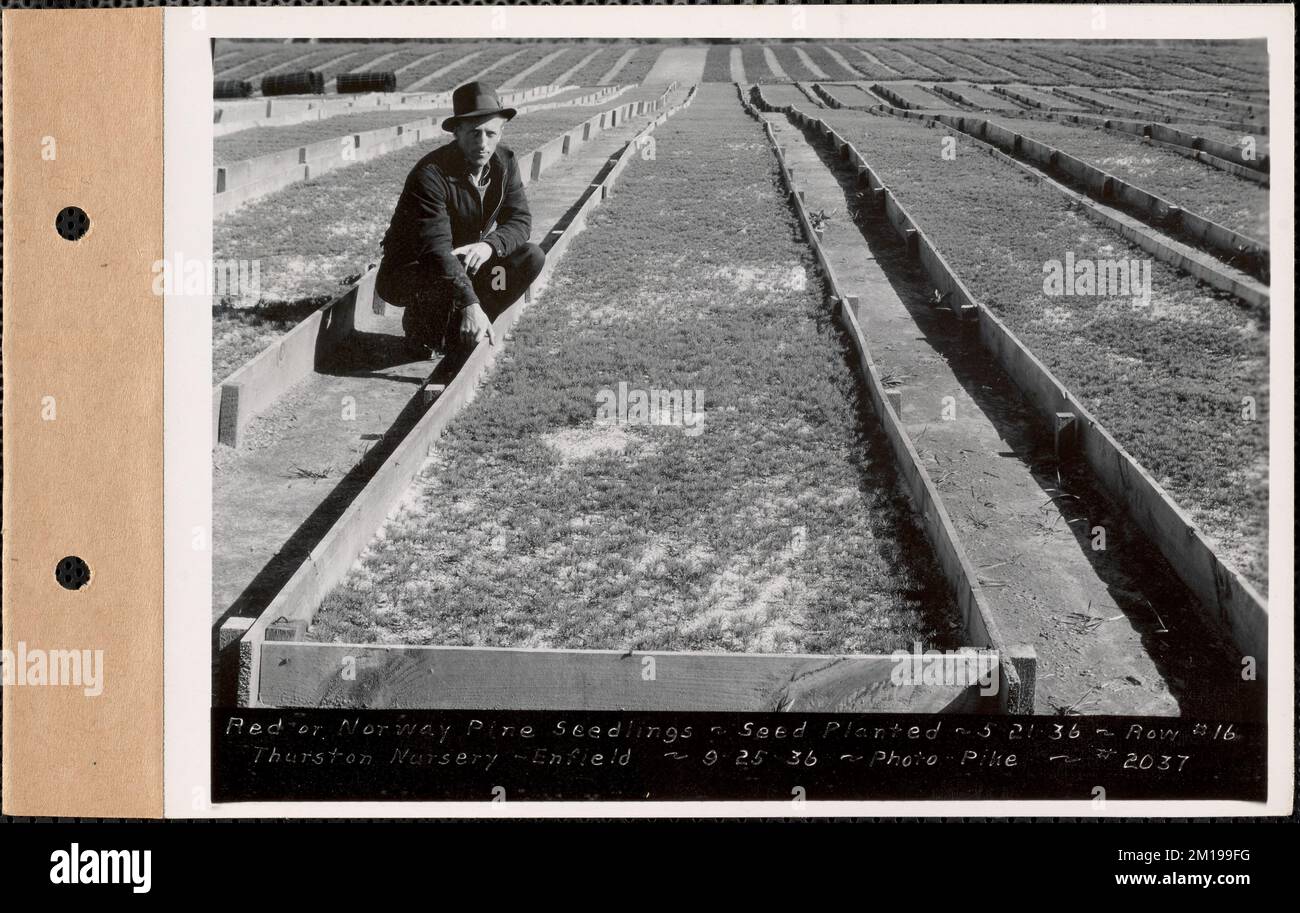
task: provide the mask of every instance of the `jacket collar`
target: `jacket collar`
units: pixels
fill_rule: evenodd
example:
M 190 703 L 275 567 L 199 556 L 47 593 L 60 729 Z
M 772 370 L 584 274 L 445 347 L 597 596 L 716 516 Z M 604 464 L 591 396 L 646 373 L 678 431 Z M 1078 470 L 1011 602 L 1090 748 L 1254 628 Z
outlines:
M 472 185 L 468 164 L 459 146 L 454 141 L 448 144 L 450 150 L 446 164 L 448 176 L 453 179 Z M 489 178 L 494 181 L 505 172 L 504 157 L 499 145 L 489 160 L 487 167 Z

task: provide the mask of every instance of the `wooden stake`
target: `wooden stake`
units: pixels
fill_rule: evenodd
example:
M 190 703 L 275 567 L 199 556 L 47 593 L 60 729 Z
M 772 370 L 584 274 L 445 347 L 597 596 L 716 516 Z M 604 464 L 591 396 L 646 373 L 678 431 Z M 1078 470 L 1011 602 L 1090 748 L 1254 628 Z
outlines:
M 1076 441 L 1076 414 L 1068 412 L 1057 412 L 1055 416 L 1054 442 L 1056 457 L 1059 463 L 1069 453 L 1073 451 Z

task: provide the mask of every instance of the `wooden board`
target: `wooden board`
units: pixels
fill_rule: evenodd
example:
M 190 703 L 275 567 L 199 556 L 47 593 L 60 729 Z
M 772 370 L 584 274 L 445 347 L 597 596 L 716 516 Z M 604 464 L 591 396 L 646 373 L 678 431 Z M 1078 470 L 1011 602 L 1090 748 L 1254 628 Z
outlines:
M 892 681 L 901 661 L 892 656 L 822 656 L 690 653 L 621 653 L 617 651 L 351 645 L 297 642 L 267 642 L 262 646 L 260 705 L 276 707 L 398 709 L 541 709 L 564 710 L 882 712 L 974 712 L 996 708 L 996 701 L 981 700 L 978 685 L 896 684 Z

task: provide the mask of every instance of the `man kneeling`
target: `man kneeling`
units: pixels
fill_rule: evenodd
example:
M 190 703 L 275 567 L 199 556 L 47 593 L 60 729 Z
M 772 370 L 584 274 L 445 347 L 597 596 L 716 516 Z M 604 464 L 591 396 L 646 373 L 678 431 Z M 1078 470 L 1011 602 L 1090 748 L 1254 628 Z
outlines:
M 443 129 L 454 134 L 455 140 L 423 156 L 408 175 L 383 242 L 384 253 L 376 279 L 376 292 L 385 301 L 404 308 L 403 327 L 412 356 L 428 359 L 431 348 L 463 357 L 484 337 L 496 343 L 491 323 L 526 291 L 542 270 L 546 257 L 539 246 L 530 242 L 531 216 L 514 152 L 500 143 L 504 126 L 517 112 L 501 106 L 497 95 L 481 83 L 469 83 L 453 92 L 453 115 L 442 122 Z

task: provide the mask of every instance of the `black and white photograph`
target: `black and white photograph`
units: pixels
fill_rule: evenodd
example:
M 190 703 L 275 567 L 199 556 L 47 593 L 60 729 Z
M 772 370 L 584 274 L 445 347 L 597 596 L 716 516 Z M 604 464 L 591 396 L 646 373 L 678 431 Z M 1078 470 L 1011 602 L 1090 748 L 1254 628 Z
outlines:
M 266 902 L 378 898 L 405 890 L 617 904 L 629 893 L 779 905 L 779 893 L 917 903 L 1030 902 L 1158 887 L 1213 889 L 1212 898 L 1286 883 L 1296 804 L 1295 495 L 1295 4 L 539 2 L 373 0 L 0 0 L 0 324 L 0 826 L 7 887 L 90 897 L 232 892 Z
M 1269 710 L 1270 676 L 1271 373 L 1290 344 L 1272 336 L 1270 219 L 1292 239 L 1290 204 L 1271 203 L 1270 36 L 1143 38 L 1111 33 L 1116 6 L 1071 7 L 1081 37 L 934 37 L 919 18 L 912 38 L 807 28 L 794 7 L 771 35 L 533 37 L 511 26 L 508 9 L 476 38 L 427 31 L 219 34 L 206 40 L 211 152 L 211 255 L 177 248 L 157 273 L 168 294 L 211 296 L 211 802 L 230 810 L 246 803 L 473 801 L 1075 801 L 1084 816 L 1133 799 L 1263 803 L 1269 792 Z

